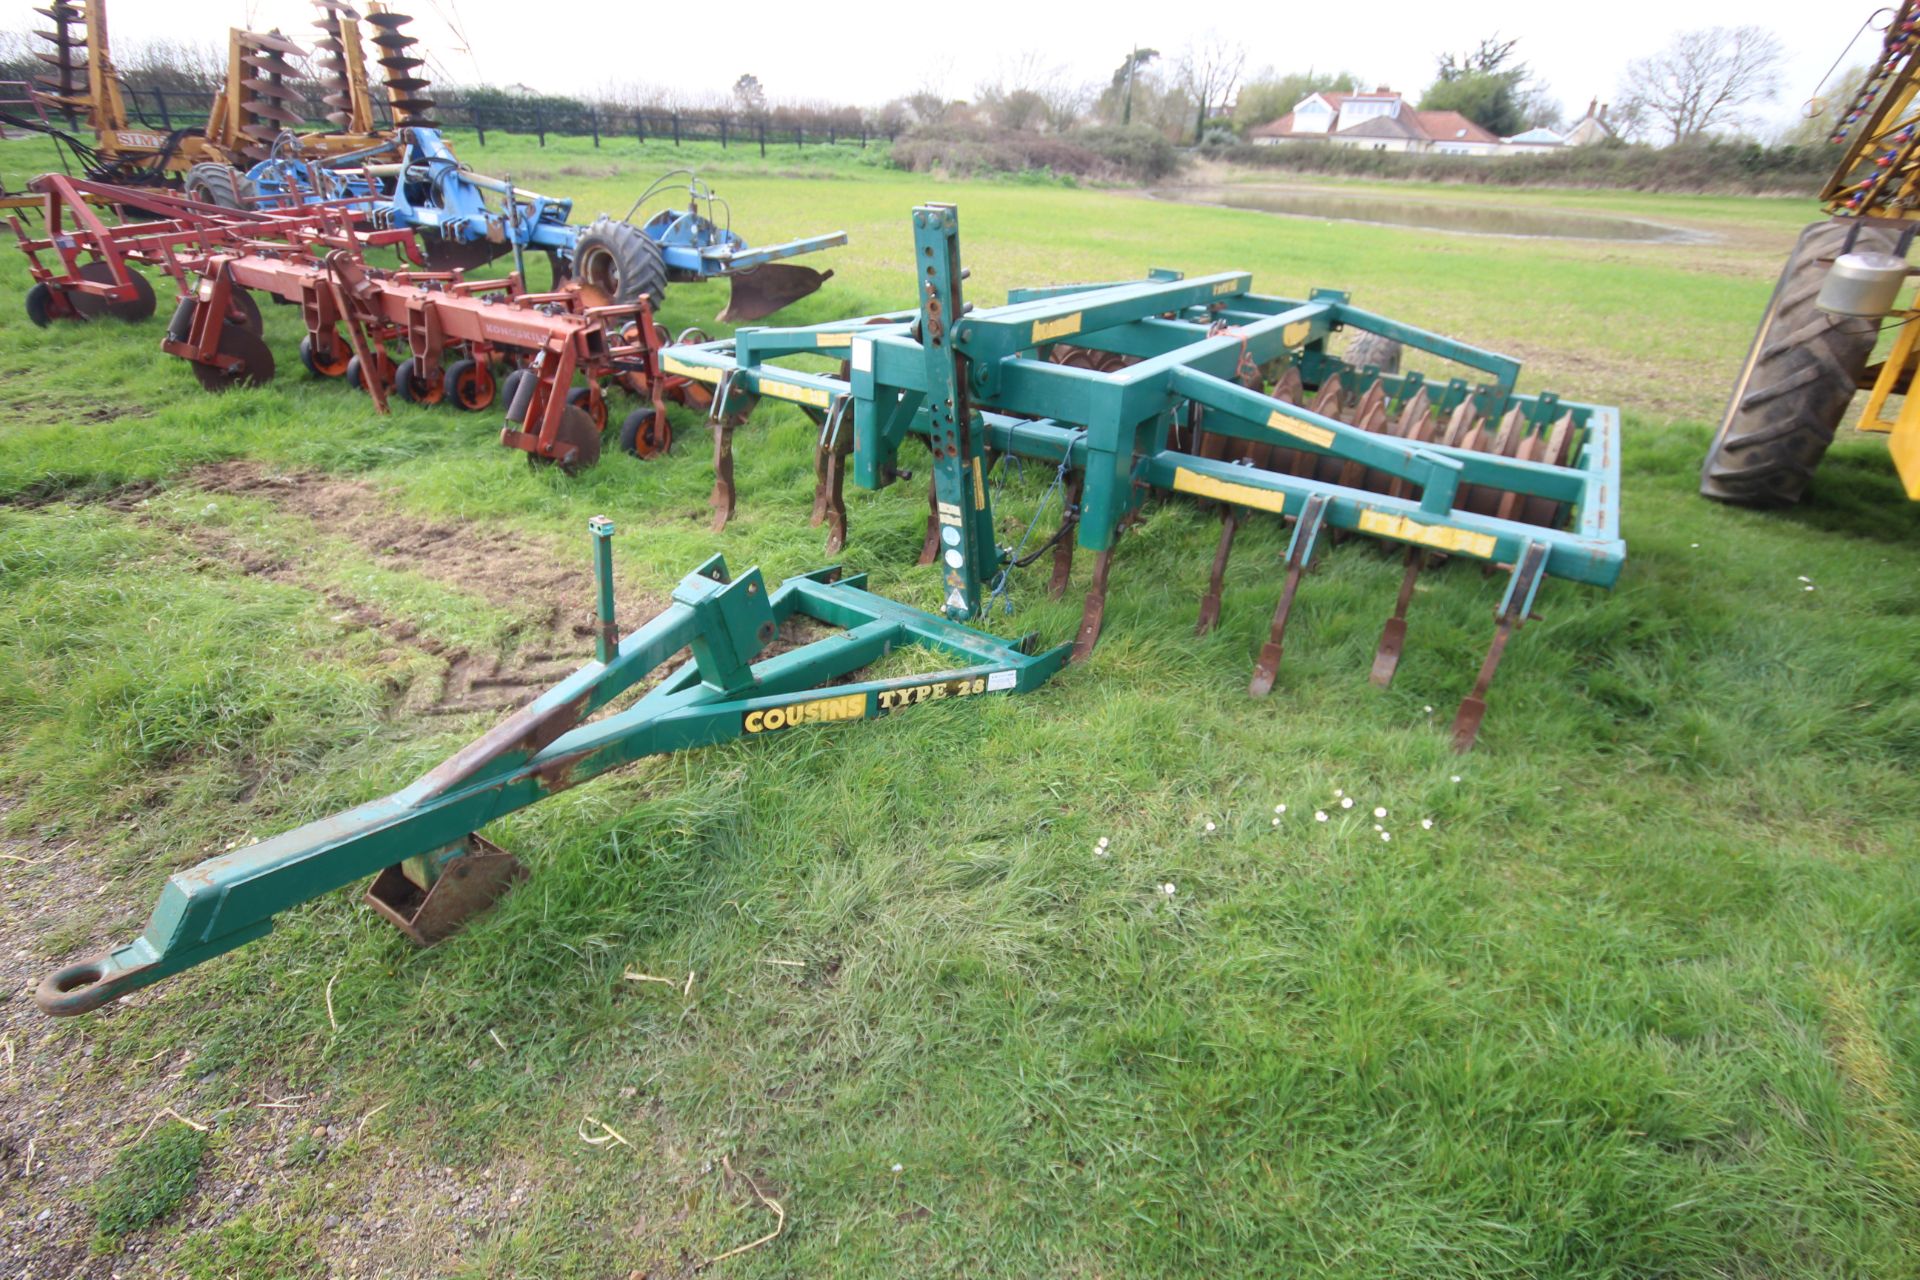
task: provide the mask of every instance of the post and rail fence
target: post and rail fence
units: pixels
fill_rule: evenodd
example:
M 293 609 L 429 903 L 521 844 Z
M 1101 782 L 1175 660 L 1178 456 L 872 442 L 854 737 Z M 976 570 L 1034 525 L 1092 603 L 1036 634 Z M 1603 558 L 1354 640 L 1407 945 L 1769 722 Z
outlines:
M 718 142 L 722 148 L 753 147 L 764 157 L 769 147 L 858 146 L 895 141 L 901 129 L 856 118 L 829 118 L 806 121 L 773 114 L 739 114 L 574 106 L 539 100 L 473 103 L 442 99 L 433 111 L 443 127 L 472 129 L 483 148 L 490 132 L 533 136 L 544 147 L 548 137 L 591 137 L 596 148 L 605 140 L 669 141 L 675 148 L 690 142 Z M 200 126 L 205 119 L 209 98 L 201 92 L 152 88 L 125 92 L 129 115 L 141 126 L 169 131 Z M 299 129 L 317 131 L 327 128 L 321 103 L 313 98 L 297 104 L 305 118 Z

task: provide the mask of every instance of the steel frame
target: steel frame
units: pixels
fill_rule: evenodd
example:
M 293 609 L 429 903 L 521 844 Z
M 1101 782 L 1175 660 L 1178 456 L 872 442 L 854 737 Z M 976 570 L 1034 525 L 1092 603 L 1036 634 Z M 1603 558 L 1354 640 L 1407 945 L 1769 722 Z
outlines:
M 1410 578 L 1432 553 L 1475 559 L 1511 572 L 1492 661 L 1525 618 L 1545 576 L 1610 588 L 1625 561 L 1619 526 L 1619 413 L 1611 407 L 1515 393 L 1519 362 L 1352 306 L 1347 293 L 1319 289 L 1304 301 L 1256 294 L 1246 272 L 1187 278 L 1161 271 L 1142 281 L 1015 290 L 1004 307 L 967 312 L 962 296 L 957 209 L 929 204 L 913 211 L 918 310 L 815 327 L 743 329 L 729 340 L 669 348 L 663 369 L 715 384 L 716 526 L 731 512 L 730 432 L 762 397 L 797 405 L 823 425 L 817 503 L 842 541 L 846 522 L 838 486 L 846 469 L 862 487 L 880 488 L 901 477 L 898 448 L 909 435 L 926 440 L 934 460 L 927 562 L 939 558 L 948 617 L 975 617 L 1009 555 L 996 545 L 984 470 L 995 453 L 1044 460 L 1072 474 L 1070 515 L 1078 545 L 1098 557 L 1076 644 L 1076 658 L 1090 653 L 1101 631 L 1110 561 L 1119 534 L 1156 492 L 1179 493 L 1220 505 L 1230 518 L 1209 592 L 1215 610 L 1234 519 L 1260 510 L 1295 520 L 1285 593 L 1251 691 L 1266 692 L 1294 591 L 1323 529 L 1357 532 L 1410 548 Z M 1375 394 L 1382 410 L 1420 400 L 1445 415 L 1500 421 L 1511 453 L 1404 439 L 1342 421 L 1266 391 L 1290 368 L 1303 386 Z M 1479 383 L 1355 368 L 1327 353 L 1328 337 L 1347 328 L 1381 335 L 1484 375 Z M 1127 363 L 1107 371 L 1069 366 L 1047 357 L 1064 341 Z M 1390 679 L 1411 591 L 1403 591 L 1376 667 Z M 842 358 L 846 376 L 806 372 L 773 363 L 800 354 Z M 1525 458 L 1551 429 L 1564 442 L 1568 465 Z M 1477 733 L 1480 713 L 1464 704 L 1454 735 L 1464 749 Z M 1070 570 L 1071 542 L 1061 540 L 1053 578 L 1057 592 Z M 1279 451 L 1303 467 L 1252 466 Z M 1527 522 L 1522 511 L 1553 511 L 1556 523 Z
M 718 555 L 679 582 L 665 611 L 623 638 L 614 622 L 609 519 L 589 523 L 594 541 L 599 624 L 596 659 L 399 792 L 207 861 L 169 878 L 144 933 L 133 942 L 48 975 L 35 994 L 40 1009 L 55 1015 L 81 1014 L 266 934 L 278 913 L 378 871 L 368 897 L 378 910 L 420 943 L 439 939 L 521 877 L 517 862 L 476 833 L 498 818 L 642 757 L 805 726 L 874 718 L 927 702 L 1034 690 L 1051 677 L 1068 658 L 1065 646 L 1037 652 L 864 591 L 864 576 L 841 579 L 836 568 L 793 577 L 769 594 L 757 568 L 732 578 Z M 834 683 L 908 645 L 945 655 L 955 665 L 933 673 Z M 783 623 L 800 617 L 841 630 L 833 635 L 762 658 Z M 626 710 L 593 717 L 688 647 L 693 655 Z
M 295 243 L 325 233 L 337 233 L 361 220 L 368 201 L 358 198 L 252 210 L 233 210 L 157 189 L 129 187 L 51 173 L 31 180 L 28 189 L 39 197 L 45 234 L 32 235 L 16 213 L 8 213 L 18 248 L 26 255 L 33 280 L 48 287 L 53 317 L 78 318 L 83 314 L 73 303 L 74 296 L 98 300 L 102 305 L 131 304 L 141 298 L 143 284 L 133 279 L 132 265 L 159 267 L 175 281 L 179 297 L 191 294 L 186 276 L 210 256 L 243 241 Z M 412 234 L 402 228 L 360 232 L 362 246 L 397 246 L 414 262 L 421 262 Z M 112 222 L 100 215 L 101 208 L 136 209 L 164 216 L 144 221 Z M 95 261 L 106 264 L 106 280 L 86 278 L 80 270 Z M 41 262 L 42 254 L 52 255 L 53 265 Z

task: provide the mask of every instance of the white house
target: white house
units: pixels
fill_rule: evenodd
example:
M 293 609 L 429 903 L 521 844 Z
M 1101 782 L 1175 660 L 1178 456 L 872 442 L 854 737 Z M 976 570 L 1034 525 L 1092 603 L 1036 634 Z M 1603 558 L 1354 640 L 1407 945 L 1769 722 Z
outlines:
M 1249 129 L 1248 138 L 1258 146 L 1311 141 L 1378 151 L 1495 155 L 1502 152 L 1501 139 L 1455 111 L 1420 111 L 1407 104 L 1402 95 L 1383 86 L 1370 93 L 1319 92 L 1302 99 L 1286 117 Z

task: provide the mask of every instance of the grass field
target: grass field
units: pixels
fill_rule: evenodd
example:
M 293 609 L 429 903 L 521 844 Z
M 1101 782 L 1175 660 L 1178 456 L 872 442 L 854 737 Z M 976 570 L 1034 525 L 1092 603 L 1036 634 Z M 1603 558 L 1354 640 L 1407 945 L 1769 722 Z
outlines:
M 28 327 L 19 255 L 0 252 L 0 747 L 0 1259 L 21 1276 L 676 1276 L 785 1222 L 780 1238 L 714 1268 L 735 1275 L 1916 1276 L 1920 1264 L 1920 694 L 1920 525 L 1876 440 L 1843 440 L 1804 509 L 1763 517 L 1697 499 L 1697 462 L 1777 268 L 1810 203 L 1578 193 L 1448 193 L 1646 217 L 1712 233 L 1701 245 L 1520 241 L 1303 221 L 1037 183 L 955 183 L 891 172 L 853 154 L 712 154 L 701 159 L 755 240 L 846 228 L 831 283 L 785 316 L 798 323 L 910 304 L 910 206 L 957 200 L 976 302 L 1022 283 L 1243 267 L 1273 293 L 1338 285 L 1369 308 L 1526 358 L 1525 384 L 1624 408 L 1628 571 L 1611 594 L 1551 582 L 1503 666 L 1477 753 L 1453 757 L 1442 732 L 1489 639 L 1500 584 L 1458 564 L 1424 578 L 1395 687 L 1373 690 L 1365 672 L 1401 568 L 1367 544 L 1337 547 L 1304 586 L 1275 696 L 1249 702 L 1244 685 L 1277 588 L 1283 530 L 1243 534 L 1219 629 L 1191 638 L 1217 526 L 1200 511 L 1162 506 L 1120 548 L 1101 649 L 1038 693 L 653 759 L 490 827 L 532 879 L 445 946 L 418 952 L 343 891 L 282 917 L 273 935 L 89 1020 L 46 1021 L 27 996 L 43 971 L 136 933 L 163 877 L 216 851 L 393 790 L 491 723 L 489 671 L 524 678 L 589 656 L 567 624 L 590 604 L 586 518 L 614 515 L 625 614 L 635 618 L 711 551 L 777 578 L 821 564 L 806 419 L 765 409 L 739 437 L 740 518 L 707 533 L 708 452 L 695 415 L 667 459 L 609 458 L 573 481 L 498 448 L 496 417 L 397 406 L 391 418 L 296 366 L 297 315 L 268 307 L 278 381 L 211 400 L 147 326 Z M 673 151 L 491 143 L 474 163 L 615 214 Z M 932 608 L 918 485 L 851 495 L 849 565 L 893 597 Z M 1047 601 L 1036 569 L 992 629 L 1070 639 L 1090 557 L 1065 602 Z M 709 322 L 720 287 L 674 288 L 669 327 Z M 14 184 L 49 162 L 32 143 L 0 143 L 0 173 Z M 1000 500 L 1012 542 L 1042 486 L 1022 478 Z

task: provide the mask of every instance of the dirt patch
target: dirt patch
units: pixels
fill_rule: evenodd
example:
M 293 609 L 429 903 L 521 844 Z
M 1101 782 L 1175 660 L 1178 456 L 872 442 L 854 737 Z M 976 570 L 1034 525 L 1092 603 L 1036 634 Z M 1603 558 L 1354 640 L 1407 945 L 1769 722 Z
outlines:
M 25 486 L 16 493 L 0 497 L 0 506 L 32 509 L 60 502 L 76 505 L 99 506 L 122 512 L 134 511 L 138 504 L 158 491 L 160 486 L 152 480 L 142 480 L 106 487 L 74 486 L 67 478 L 49 477 Z
M 374 485 L 314 473 L 279 473 L 252 462 L 234 461 L 201 468 L 188 477 L 195 488 L 267 501 L 279 510 L 307 519 L 396 567 L 456 589 L 524 619 L 507 654 L 475 654 L 455 648 L 335 586 L 322 586 L 312 568 L 297 558 L 243 546 L 230 528 L 194 527 L 181 530 L 206 552 L 246 571 L 319 592 L 336 611 L 335 621 L 376 631 L 384 641 L 424 651 L 445 663 L 439 689 L 405 698 L 404 706 L 428 714 L 460 714 L 518 707 L 576 669 L 591 655 L 595 621 L 588 570 L 577 556 L 519 534 L 466 521 L 429 521 L 394 509 Z M 618 610 L 623 631 L 632 629 L 658 609 L 644 598 Z

